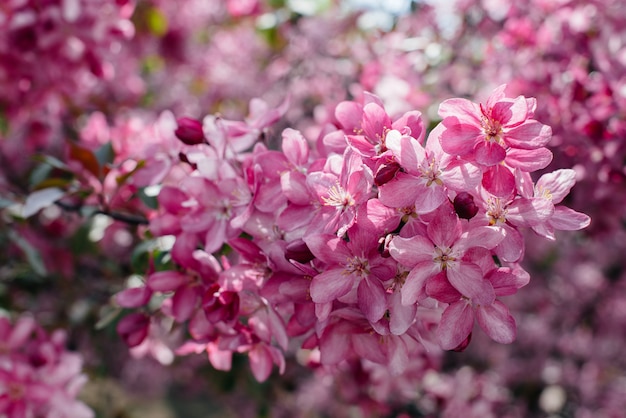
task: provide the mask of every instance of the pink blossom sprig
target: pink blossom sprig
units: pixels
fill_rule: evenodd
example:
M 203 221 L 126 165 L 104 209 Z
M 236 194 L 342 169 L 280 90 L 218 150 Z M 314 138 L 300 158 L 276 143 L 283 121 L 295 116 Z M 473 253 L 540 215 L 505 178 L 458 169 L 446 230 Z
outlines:
M 65 347 L 65 332 L 56 331 L 48 335 L 30 316 L 23 316 L 12 322 L 4 317 L 0 318 L 0 414 L 8 418 L 35 417 L 94 418 L 94 412 L 76 398 L 81 388 L 87 381 L 86 376 L 81 373 L 82 359 L 79 354 L 67 351 Z
M 365 103 L 343 102 L 336 107 L 337 125 L 311 142 L 295 129 L 283 130 L 281 151 L 268 149 L 257 126 L 270 127 L 284 111 L 263 107 L 264 117 L 238 122 L 206 116 L 201 134 L 193 122 L 194 136 L 207 139 L 181 151 L 192 167 L 162 188 L 158 198 L 160 208 L 149 224 L 153 235 L 176 237 L 170 253 L 177 270 L 149 271 L 143 286 L 124 290 L 114 298 L 120 306 L 143 310 L 122 320 L 117 328 L 131 346 L 140 345 L 149 334 L 151 315 L 166 316 L 188 329 L 189 338 L 177 353 L 206 352 L 214 368 L 229 370 L 233 353 L 247 353 L 255 378 L 265 381 L 275 363 L 282 371 L 291 339 L 297 338 L 299 347 L 320 352 L 320 365 L 332 368 L 361 358 L 388 367 L 392 374 L 401 375 L 411 361 L 433 347 L 462 350 L 468 347 L 475 321 L 493 341 L 508 344 L 516 339 L 516 323 L 502 297 L 514 294 L 530 280 L 519 264 L 525 252 L 521 229 L 526 227 L 552 239 L 554 229 L 581 229 L 589 224 L 588 216 L 557 206 L 574 182 L 569 170 L 546 174 L 535 185 L 529 173 L 545 166 L 545 161 L 537 163 L 537 152 L 543 155 L 551 129 L 533 119 L 535 99 L 505 97 L 505 85 L 494 91 L 484 106 L 453 98 L 442 104 L 443 121 L 426 136 L 419 112 L 409 112 L 394 120 L 377 97 L 365 94 Z

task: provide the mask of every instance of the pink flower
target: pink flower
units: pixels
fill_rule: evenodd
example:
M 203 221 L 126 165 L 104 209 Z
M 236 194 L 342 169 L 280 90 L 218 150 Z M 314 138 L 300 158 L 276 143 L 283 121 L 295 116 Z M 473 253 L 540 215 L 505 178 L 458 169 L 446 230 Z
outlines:
M 411 269 L 401 290 L 402 296 L 402 304 L 406 305 L 413 304 L 426 298 L 425 288 L 427 280 L 442 272 L 451 285 L 462 295 L 483 304 L 491 304 L 495 296 L 493 288 L 489 282 L 483 277 L 483 273 L 479 266 L 464 259 L 464 254 L 473 247 L 493 248 L 505 237 L 500 229 L 487 226 L 474 226 L 466 224 L 468 230 L 463 231 L 463 226 L 449 203 L 445 203 L 435 211 L 434 216 L 427 227 L 426 236 L 418 235 L 408 238 L 397 237 L 393 238 L 389 246 L 391 256 L 403 265 Z
M 575 171 L 570 169 L 561 169 L 553 172 L 542 175 L 533 188 L 529 176 L 525 175 L 525 183 L 528 187 L 522 187 L 521 193 L 530 198 L 539 200 L 553 209 L 549 216 L 535 222 L 530 222 L 530 225 L 534 231 L 540 235 L 552 240 L 555 239 L 554 230 L 579 230 L 587 227 L 591 221 L 590 217 L 582 213 L 577 212 L 565 206 L 561 205 L 555 206 L 563 200 L 575 183 Z
M 324 171 L 318 171 L 310 173 L 307 179 L 307 185 L 317 195 L 319 207 L 315 216 L 308 228 L 307 233 L 335 233 L 339 236 L 343 236 L 348 229 L 355 223 L 357 210 L 360 205 L 364 203 L 370 198 L 373 179 L 371 170 L 363 164 L 361 157 L 350 149 L 346 149 L 342 159 L 329 158 Z M 333 164 L 341 164 L 340 172 L 336 174 L 332 172 Z
M 444 153 L 439 142 L 439 137 L 443 131 L 443 126 L 439 125 L 429 135 L 425 148 L 413 137 L 401 134 L 397 131 L 390 131 L 387 135 L 387 146 L 403 170 L 397 173 L 394 179 L 380 186 L 380 200 L 383 204 L 397 208 L 415 206 L 416 213 L 430 213 L 448 199 L 448 189 L 460 191 L 474 189 L 480 180 L 480 171 L 477 166 L 458 159 L 448 154 Z
M 500 163 L 504 162 L 509 167 L 531 172 L 546 167 L 552 159 L 552 153 L 544 147 L 551 138 L 551 128 L 532 119 L 537 101 L 520 96 L 514 99 L 506 98 L 504 91 L 507 85 L 502 85 L 492 92 L 485 105 L 478 105 L 466 99 L 459 98 L 446 100 L 440 105 L 439 114 L 443 118 L 442 123 L 445 128 L 441 135 L 441 144 L 444 151 L 452 155 L 458 155 L 483 166 L 487 170 L 482 184 L 492 193 L 498 196 L 506 197 L 513 192 L 514 180 L 512 172 Z
M 310 235 L 304 237 L 306 244 L 319 261 L 325 263 L 323 270 L 312 279 L 310 291 L 311 297 L 314 302 L 320 304 L 331 302 L 336 299 L 340 299 L 356 289 L 356 303 L 368 320 L 375 323 L 384 315 L 386 308 L 386 301 L 385 292 L 382 281 L 392 277 L 394 273 L 388 259 L 384 259 L 378 252 L 378 242 L 366 231 L 360 231 L 356 227 L 348 232 L 350 239 L 348 243 L 339 237 L 327 234 Z

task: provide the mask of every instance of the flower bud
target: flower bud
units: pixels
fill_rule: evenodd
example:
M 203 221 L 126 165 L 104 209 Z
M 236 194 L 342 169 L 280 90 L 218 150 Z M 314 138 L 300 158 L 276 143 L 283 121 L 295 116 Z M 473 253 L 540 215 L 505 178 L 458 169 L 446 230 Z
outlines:
M 453 201 L 454 208 L 459 218 L 468 219 L 468 220 L 472 218 L 477 214 L 478 210 L 478 206 L 474 203 L 474 199 L 472 195 L 466 192 L 459 192 Z
M 178 127 L 175 131 L 175 135 L 184 143 L 188 145 L 194 145 L 202 143 L 205 141 L 204 135 L 201 122 L 192 118 L 184 117 L 177 120 Z
M 378 187 L 392 180 L 400 169 L 400 165 L 394 161 L 387 163 L 381 164 L 378 168 L 375 175 L 374 182 Z
M 286 247 L 285 250 L 285 258 L 288 260 L 294 260 L 301 263 L 307 263 L 315 258 L 304 241 L 302 240 L 291 241 Z

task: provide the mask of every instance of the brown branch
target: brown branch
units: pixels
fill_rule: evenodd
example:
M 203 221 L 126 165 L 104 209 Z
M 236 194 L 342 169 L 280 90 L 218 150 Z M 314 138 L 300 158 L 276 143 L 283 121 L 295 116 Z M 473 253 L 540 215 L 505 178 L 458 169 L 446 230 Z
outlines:
M 105 215 L 115 220 L 119 221 L 124 222 L 131 225 L 149 225 L 149 220 L 144 217 L 135 215 L 111 211 L 102 209 L 95 209 L 92 214 L 100 214 Z M 55 204 L 64 210 L 70 212 L 80 212 L 83 206 L 80 204 L 73 204 L 57 201 Z

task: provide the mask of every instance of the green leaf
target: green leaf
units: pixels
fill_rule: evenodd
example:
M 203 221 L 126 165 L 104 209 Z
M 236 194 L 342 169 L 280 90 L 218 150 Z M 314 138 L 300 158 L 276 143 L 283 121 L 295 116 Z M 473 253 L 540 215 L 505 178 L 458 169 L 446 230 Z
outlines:
M 9 131 L 9 124 L 8 120 L 1 111 L 0 114 L 0 134 L 5 135 L 7 135 Z
M 113 163 L 115 155 L 111 140 L 103 145 L 98 149 L 94 153 L 96 158 L 100 165 L 100 166 L 104 166 Z
M 109 306 L 103 308 L 102 312 L 98 321 L 95 325 L 95 330 L 101 330 L 105 328 L 117 320 L 117 319 L 122 312 L 124 308 Z
M 29 182 L 31 187 L 34 188 L 48 178 L 53 168 L 51 164 L 43 163 L 34 168 L 30 176 Z
M 23 251 L 30 266 L 35 273 L 40 276 L 47 276 L 47 270 L 45 267 L 43 260 L 39 251 L 35 248 L 27 241 L 22 237 L 17 234 L 14 230 L 9 230 L 8 234 L 9 238 L 16 245 Z
M 142 189 L 139 189 L 137 194 L 142 202 L 148 207 L 152 209 L 158 209 L 158 203 L 157 196 L 150 196 L 145 193 L 145 188 L 140 188 Z
M 156 247 L 157 243 L 157 239 L 152 239 L 143 242 L 136 246 L 133 250 L 131 257 L 131 266 L 134 272 L 144 272 L 148 269 L 150 257 L 152 252 Z

